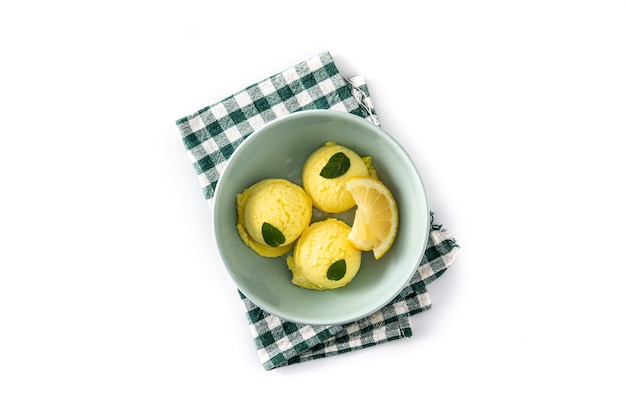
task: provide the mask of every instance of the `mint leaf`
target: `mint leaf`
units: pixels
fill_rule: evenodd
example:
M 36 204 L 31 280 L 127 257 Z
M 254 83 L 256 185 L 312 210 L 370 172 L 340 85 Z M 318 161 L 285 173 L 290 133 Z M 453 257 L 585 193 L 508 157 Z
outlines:
M 343 152 L 339 152 L 334 154 L 320 172 L 319 176 L 329 179 L 336 178 L 345 174 L 349 170 L 350 166 L 350 160 Z
M 284 243 L 286 239 L 281 231 L 276 228 L 272 225 L 266 222 L 264 222 L 262 226 L 262 232 L 263 238 L 266 244 L 272 247 L 277 247 Z
M 346 272 L 346 263 L 344 259 L 342 259 L 335 262 L 328 268 L 327 273 L 327 278 L 330 280 L 336 281 L 341 279 L 345 276 Z

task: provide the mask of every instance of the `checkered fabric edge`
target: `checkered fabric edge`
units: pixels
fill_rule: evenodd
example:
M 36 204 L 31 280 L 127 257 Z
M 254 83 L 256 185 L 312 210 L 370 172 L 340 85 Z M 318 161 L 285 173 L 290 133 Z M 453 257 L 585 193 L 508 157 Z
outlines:
M 369 119 L 377 124 L 376 116 L 369 100 L 369 94 L 362 77 L 346 78 L 339 72 L 329 52 L 325 51 L 313 57 L 250 86 L 214 104 L 176 121 L 185 146 L 207 201 L 211 202 L 218 181 L 227 161 L 236 148 L 253 132 L 268 122 L 297 111 L 312 109 L 327 109 L 352 113 Z
M 255 305 L 240 292 L 240 296 L 244 306 L 259 358 L 265 369 L 269 370 L 288 365 L 341 354 L 412 336 L 409 317 L 430 309 L 431 301 L 426 286 L 444 273 L 454 260 L 459 250 L 458 244 L 445 230 L 431 222 L 431 228 L 426 250 L 419 267 L 407 286 L 391 303 L 369 316 L 350 324 L 329 326 L 319 326 L 291 323 L 266 312 Z

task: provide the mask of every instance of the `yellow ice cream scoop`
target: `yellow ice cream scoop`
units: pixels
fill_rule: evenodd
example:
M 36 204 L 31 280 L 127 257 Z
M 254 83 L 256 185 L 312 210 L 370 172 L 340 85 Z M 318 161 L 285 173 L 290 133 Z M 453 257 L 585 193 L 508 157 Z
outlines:
M 319 290 L 328 290 L 342 287 L 351 282 L 359 270 L 361 263 L 361 251 L 355 249 L 347 239 L 351 229 L 347 224 L 340 220 L 333 218 L 313 223 L 305 230 L 295 244 L 293 254 L 287 258 L 287 264 L 293 275 L 292 283 L 303 288 Z
M 365 160 L 352 150 L 333 142 L 329 142 L 314 151 L 304 163 L 302 175 L 303 187 L 312 198 L 314 206 L 323 211 L 330 213 L 339 213 L 354 207 L 355 202 L 351 194 L 346 190 L 345 181 L 355 177 L 365 177 L 371 174 L 366 162 L 369 158 Z
M 312 201 L 302 187 L 284 179 L 271 178 L 262 180 L 247 188 L 237 195 L 237 206 L 238 220 L 237 229 L 242 240 L 259 255 L 267 257 L 276 257 L 284 255 L 292 249 L 294 243 L 310 223 L 312 215 Z

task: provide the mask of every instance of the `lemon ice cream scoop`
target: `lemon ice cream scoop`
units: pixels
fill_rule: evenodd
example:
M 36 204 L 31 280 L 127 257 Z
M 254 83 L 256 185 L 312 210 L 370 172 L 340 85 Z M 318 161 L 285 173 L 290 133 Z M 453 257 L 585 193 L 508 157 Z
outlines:
M 260 255 L 267 257 L 276 257 L 284 255 L 292 249 L 294 243 L 310 223 L 312 215 L 312 203 L 311 199 L 302 187 L 284 179 L 271 178 L 259 181 L 237 195 L 237 206 L 238 220 L 237 229 L 243 241 Z
M 323 211 L 330 213 L 340 213 L 353 207 L 355 202 L 350 193 L 346 190 L 345 182 L 351 178 L 368 176 L 370 172 L 365 160 L 353 151 L 345 147 L 332 142 L 329 142 L 316 150 L 309 156 L 304 165 L 302 175 L 303 186 L 307 193 L 311 196 L 314 206 Z
M 319 290 L 328 290 L 342 287 L 351 282 L 359 270 L 361 263 L 361 251 L 355 249 L 347 239 L 351 229 L 347 224 L 340 220 L 333 218 L 329 218 L 322 221 L 313 223 L 305 230 L 295 244 L 293 254 L 287 258 L 287 264 L 293 275 L 292 283 L 303 288 Z

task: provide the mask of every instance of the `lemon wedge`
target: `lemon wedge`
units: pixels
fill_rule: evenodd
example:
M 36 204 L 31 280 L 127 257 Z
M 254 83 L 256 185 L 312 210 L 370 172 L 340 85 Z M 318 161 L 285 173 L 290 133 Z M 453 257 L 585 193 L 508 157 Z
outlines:
M 348 240 L 354 247 L 363 251 L 373 250 L 374 259 L 379 259 L 390 249 L 394 242 L 397 234 L 399 219 L 397 204 L 391 192 L 380 180 L 369 177 L 356 177 L 346 181 L 346 189 L 352 194 L 357 206 L 353 223 Z

